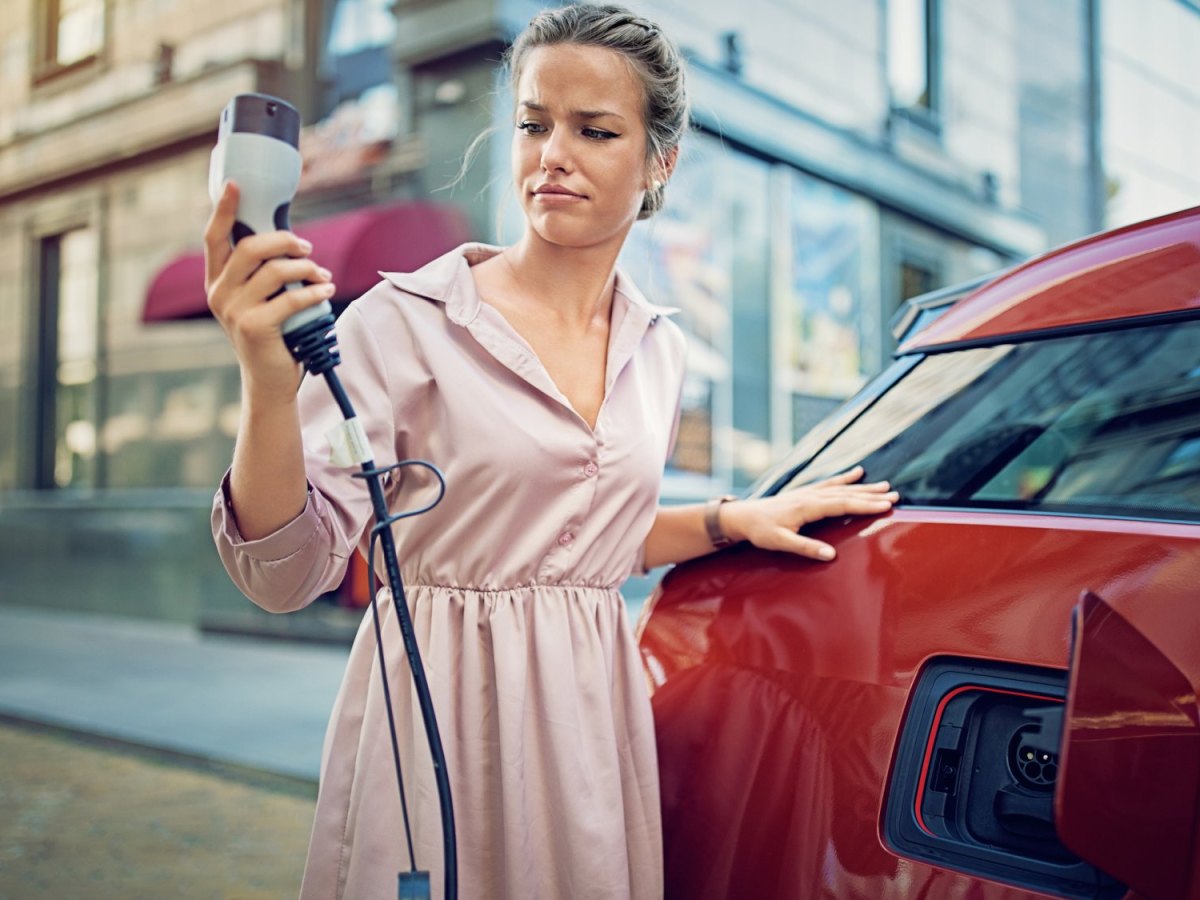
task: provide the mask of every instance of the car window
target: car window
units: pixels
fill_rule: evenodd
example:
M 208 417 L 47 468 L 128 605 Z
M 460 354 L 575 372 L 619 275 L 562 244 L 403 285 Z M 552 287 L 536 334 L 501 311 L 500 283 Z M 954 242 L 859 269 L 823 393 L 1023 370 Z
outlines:
M 1200 521 L 1200 320 L 943 353 L 926 357 L 792 478 L 786 489 L 825 477 L 862 462 L 870 479 L 890 479 L 906 504 L 994 508 Z

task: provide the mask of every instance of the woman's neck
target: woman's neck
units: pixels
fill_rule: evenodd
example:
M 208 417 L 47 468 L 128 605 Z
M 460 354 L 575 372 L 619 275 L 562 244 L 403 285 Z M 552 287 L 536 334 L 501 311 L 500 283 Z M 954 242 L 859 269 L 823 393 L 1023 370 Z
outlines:
M 586 327 L 597 315 L 608 319 L 615 282 L 615 267 L 621 244 L 603 244 L 588 248 L 567 248 L 547 242 L 528 231 L 520 241 L 502 252 L 511 278 L 526 302 L 537 304 L 547 315 L 553 315 L 570 327 Z

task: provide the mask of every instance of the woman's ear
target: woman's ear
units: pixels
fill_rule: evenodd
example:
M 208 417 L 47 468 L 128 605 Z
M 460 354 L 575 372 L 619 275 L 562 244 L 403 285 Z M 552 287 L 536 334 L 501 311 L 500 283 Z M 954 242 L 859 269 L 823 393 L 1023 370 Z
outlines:
M 675 146 L 654 160 L 649 167 L 647 190 L 657 190 L 663 188 L 673 173 L 679 154 L 679 147 Z
M 677 145 L 668 150 L 660 159 L 662 171 L 662 181 L 667 181 L 672 175 L 678 160 L 679 152 L 679 146 Z

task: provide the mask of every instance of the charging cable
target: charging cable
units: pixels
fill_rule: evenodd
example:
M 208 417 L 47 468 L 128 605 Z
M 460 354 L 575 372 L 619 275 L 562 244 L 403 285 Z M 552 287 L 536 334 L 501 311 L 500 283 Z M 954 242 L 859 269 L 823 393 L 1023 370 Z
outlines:
M 376 467 L 366 434 L 335 371 L 340 361 L 333 328 L 335 320 L 330 302 L 326 301 L 288 317 L 281 328 L 289 350 L 310 374 L 324 378 L 345 420 L 335 434 L 344 454 L 362 468 L 352 476 L 366 481 L 376 521 L 369 538 L 369 587 L 380 668 L 410 864 L 409 871 L 398 873 L 398 900 L 429 900 L 430 872 L 417 869 L 402 775 L 400 755 L 386 666 L 375 585 L 376 546 L 380 544 L 401 635 L 428 740 L 440 804 L 443 838 L 445 900 L 457 900 L 457 855 L 452 801 L 446 763 L 430 692 L 405 595 L 391 526 L 397 521 L 426 512 L 438 504 L 445 493 L 445 479 L 435 465 L 423 460 L 404 460 L 382 468 Z M 301 157 L 298 149 L 300 118 L 294 107 L 279 98 L 252 93 L 236 95 L 221 113 L 217 144 L 212 153 L 208 189 L 215 205 L 226 180 L 235 179 L 240 189 L 239 208 L 232 236 L 234 243 L 251 234 L 289 228 L 288 211 L 300 179 Z M 417 465 L 431 471 L 440 485 L 436 499 L 420 509 L 390 514 L 380 479 L 391 471 Z

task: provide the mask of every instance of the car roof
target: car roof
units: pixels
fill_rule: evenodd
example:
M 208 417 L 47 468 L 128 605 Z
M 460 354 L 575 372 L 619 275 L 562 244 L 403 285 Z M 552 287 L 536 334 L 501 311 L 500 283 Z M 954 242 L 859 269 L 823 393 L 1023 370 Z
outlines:
M 897 353 L 946 349 L 963 344 L 988 343 L 1124 319 L 1200 310 L 1200 207 L 1196 207 L 1080 240 L 1054 250 L 1010 270 L 964 297 L 945 313 L 903 343 Z

